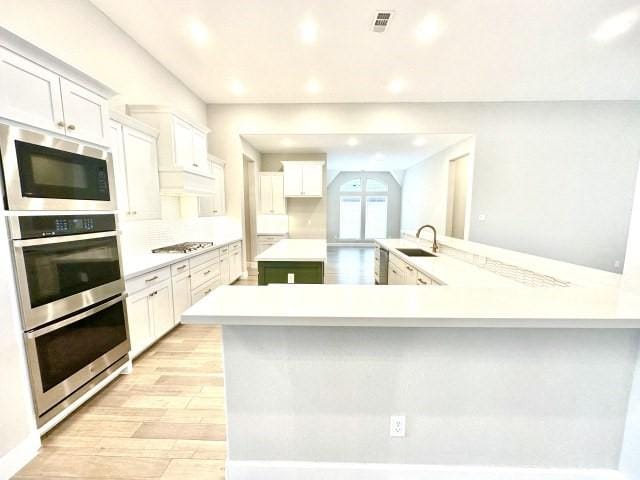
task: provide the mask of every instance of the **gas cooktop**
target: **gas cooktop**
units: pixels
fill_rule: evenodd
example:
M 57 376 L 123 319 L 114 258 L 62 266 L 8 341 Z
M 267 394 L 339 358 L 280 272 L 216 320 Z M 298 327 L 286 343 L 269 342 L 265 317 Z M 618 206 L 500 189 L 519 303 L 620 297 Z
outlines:
M 186 242 L 177 244 L 159 248 L 152 250 L 152 253 L 187 253 L 206 248 L 213 246 L 213 242 Z

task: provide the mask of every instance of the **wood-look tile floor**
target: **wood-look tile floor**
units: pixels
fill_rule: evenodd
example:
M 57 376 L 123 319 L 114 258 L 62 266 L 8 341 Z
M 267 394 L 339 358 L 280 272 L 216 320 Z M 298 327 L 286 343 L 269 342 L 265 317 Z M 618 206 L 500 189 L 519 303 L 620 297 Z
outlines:
M 107 479 L 224 480 L 224 460 L 226 456 L 226 428 L 224 412 L 224 382 L 222 374 L 221 331 L 217 326 L 189 326 L 176 328 L 134 361 L 134 369 L 130 375 L 122 375 L 44 437 L 42 447 L 36 458 L 15 476 L 15 480 L 37 479 L 60 480 L 73 478 L 88 480 Z M 373 283 L 374 251 L 371 247 L 329 247 L 325 276 L 326 283 Z M 251 271 L 248 279 L 238 281 L 233 285 L 257 285 L 257 272 Z
M 43 445 L 37 457 L 17 474 L 14 479 L 45 479 L 50 480 L 73 479 L 148 479 L 213 480 L 224 479 L 224 460 L 226 456 L 226 427 L 225 423 L 220 328 L 213 326 L 190 326 L 178 327 L 134 361 L 134 369 L 130 375 L 122 375 L 43 438 Z

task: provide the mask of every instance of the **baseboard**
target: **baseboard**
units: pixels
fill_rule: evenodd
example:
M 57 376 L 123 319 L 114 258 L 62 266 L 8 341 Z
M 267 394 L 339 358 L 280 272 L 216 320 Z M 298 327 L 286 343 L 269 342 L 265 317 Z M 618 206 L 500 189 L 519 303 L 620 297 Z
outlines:
M 21 469 L 29 463 L 36 455 L 41 445 L 40 437 L 37 431 L 34 431 L 19 444 L 4 456 L 0 458 L 0 479 L 8 479 L 12 477 Z
M 226 480 L 300 480 L 387 480 L 391 478 L 406 480 L 629 480 L 626 476 L 617 470 L 599 469 L 560 469 L 495 467 L 384 464 L 352 463 L 261 461 L 236 461 L 228 460 L 226 468 Z

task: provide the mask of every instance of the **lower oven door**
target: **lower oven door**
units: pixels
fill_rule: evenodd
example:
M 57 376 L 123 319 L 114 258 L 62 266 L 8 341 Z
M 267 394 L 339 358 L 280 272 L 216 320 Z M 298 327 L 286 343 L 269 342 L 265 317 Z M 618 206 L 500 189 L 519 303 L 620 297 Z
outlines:
M 25 333 L 27 356 L 36 407 L 39 417 L 110 366 L 129 352 L 130 346 L 124 297 L 120 295 L 85 311 L 39 329 Z

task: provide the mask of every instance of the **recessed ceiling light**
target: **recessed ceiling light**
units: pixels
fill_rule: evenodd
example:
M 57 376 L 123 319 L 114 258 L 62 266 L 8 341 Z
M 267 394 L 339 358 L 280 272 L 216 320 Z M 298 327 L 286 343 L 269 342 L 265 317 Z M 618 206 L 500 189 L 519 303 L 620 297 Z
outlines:
M 625 33 L 631 29 L 636 24 L 640 18 L 640 7 L 637 7 L 618 14 L 604 21 L 592 35 L 593 38 L 599 41 L 608 41 Z
M 283 138 L 281 142 L 284 147 L 289 147 L 293 146 L 293 141 L 289 138 Z
M 243 83 L 237 80 L 236 80 L 231 83 L 230 89 L 234 95 L 241 96 L 245 94 L 246 92 L 246 88 Z
M 358 139 L 354 137 L 350 137 L 347 141 L 347 145 L 352 147 L 358 145 Z
M 306 88 L 309 93 L 314 95 L 320 92 L 322 88 L 320 83 L 315 79 L 312 79 L 307 82 Z
M 189 27 L 190 32 L 192 39 L 195 44 L 199 46 L 203 46 L 208 43 L 209 37 L 209 33 L 207 29 L 201 21 L 195 19 L 190 22 Z
M 419 147 L 426 145 L 427 142 L 425 138 L 423 137 L 416 137 L 412 142 L 414 146 Z
M 417 40 L 423 43 L 429 43 L 435 39 L 440 33 L 442 29 L 441 23 L 438 17 L 434 15 L 427 15 L 421 22 L 418 26 L 415 33 Z
M 300 32 L 300 37 L 303 43 L 312 44 L 316 42 L 317 38 L 318 30 L 317 25 L 313 19 L 308 18 L 302 21 L 299 28 Z
M 398 78 L 396 78 L 389 83 L 388 90 L 393 94 L 397 94 L 403 91 L 405 87 L 405 83 L 402 79 Z

